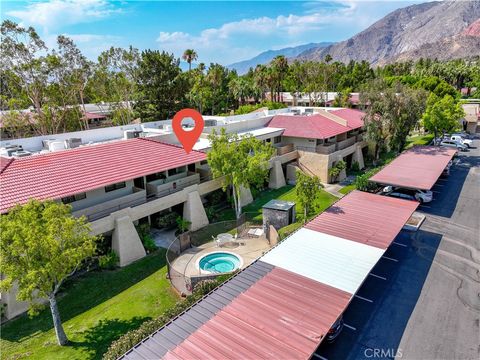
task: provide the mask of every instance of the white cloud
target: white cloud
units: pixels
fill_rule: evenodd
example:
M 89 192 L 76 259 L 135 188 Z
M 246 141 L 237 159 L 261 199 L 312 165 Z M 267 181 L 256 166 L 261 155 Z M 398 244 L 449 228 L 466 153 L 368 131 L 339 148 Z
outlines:
M 160 32 L 157 41 L 160 48 L 172 52 L 178 56 L 187 48 L 194 48 L 199 54 L 201 61 L 209 62 L 214 60 L 226 64 L 244 58 L 250 58 L 267 49 L 262 49 L 262 39 L 268 39 L 271 47 L 271 41 L 276 39 L 279 44 L 289 43 L 293 46 L 302 43 L 317 41 L 319 39 L 309 39 L 308 35 L 318 34 L 321 30 L 332 24 L 341 22 L 344 27 L 354 22 L 352 16 L 356 9 L 356 4 L 351 1 L 342 1 L 340 6 L 334 9 L 330 7 L 326 9 L 318 4 L 317 8 L 310 7 L 309 11 L 299 15 L 292 14 L 273 17 L 261 17 L 225 23 L 221 27 L 205 29 L 197 35 L 183 32 Z M 324 41 L 329 39 L 320 39 Z M 256 47 L 251 45 L 255 43 Z
M 28 25 L 39 26 L 43 28 L 44 32 L 48 32 L 62 27 L 63 26 L 91 22 L 103 18 L 120 11 L 114 7 L 105 0 L 50 0 L 52 1 L 32 2 L 23 9 L 19 10 L 14 10 L 7 12 L 7 15 L 20 19 L 20 22 Z

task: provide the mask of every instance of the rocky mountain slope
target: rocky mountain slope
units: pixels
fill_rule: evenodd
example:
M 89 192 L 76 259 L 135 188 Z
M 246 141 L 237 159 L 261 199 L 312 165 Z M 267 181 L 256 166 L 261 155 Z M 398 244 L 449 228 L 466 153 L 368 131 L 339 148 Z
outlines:
M 295 58 L 303 60 L 321 60 L 329 53 L 335 60 L 345 62 L 366 60 L 374 64 L 382 64 L 391 61 L 413 59 L 423 56 L 423 57 L 447 59 L 457 57 L 480 55 L 480 48 L 478 39 L 480 12 L 480 0 L 473 1 L 457 1 L 429 2 L 398 9 L 378 21 L 365 30 L 345 41 L 323 48 L 313 48 L 305 51 Z
M 312 48 L 321 49 L 328 46 L 333 43 L 323 42 L 321 43 L 311 43 L 294 47 L 290 47 L 277 50 L 270 50 L 263 52 L 256 56 L 251 59 L 235 63 L 227 66 L 229 69 L 233 69 L 237 70 L 237 73 L 242 74 L 246 73 L 250 67 L 254 67 L 258 64 L 266 64 L 270 62 L 273 58 L 279 55 L 283 55 L 288 58 L 296 57 L 301 53 Z

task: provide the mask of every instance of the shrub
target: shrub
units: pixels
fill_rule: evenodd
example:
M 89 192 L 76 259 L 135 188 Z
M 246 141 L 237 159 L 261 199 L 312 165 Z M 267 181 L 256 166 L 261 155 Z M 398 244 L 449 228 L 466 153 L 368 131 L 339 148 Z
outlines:
M 186 220 L 180 216 L 179 215 L 176 219 L 176 222 L 179 229 L 181 233 L 186 232 L 191 224 L 191 222 Z
M 153 252 L 153 251 L 157 250 L 157 247 L 151 235 L 149 233 L 142 238 L 141 239 L 144 247 L 147 253 Z
M 178 216 L 178 214 L 174 212 L 168 212 L 163 215 L 159 216 L 157 222 L 157 226 L 161 228 L 173 228 L 176 224 L 176 220 Z
M 380 167 L 371 170 L 361 175 L 357 176 L 354 183 L 356 187 L 358 190 L 367 191 L 372 191 L 376 189 L 378 185 L 368 179 L 378 172 L 381 168 Z
M 358 162 L 357 161 L 353 161 L 355 162 L 352 162 L 351 168 L 350 168 L 352 172 L 359 172 L 360 170 L 360 166 Z
M 329 169 L 328 174 L 332 177 L 332 181 L 336 180 L 337 178 L 340 174 L 346 167 L 346 165 L 345 161 L 341 160 L 340 160 L 331 168 Z
M 117 254 L 112 250 L 110 250 L 107 254 L 103 255 L 98 258 L 99 265 L 101 269 L 114 269 L 117 265 L 119 261 L 119 258 Z
M 219 285 L 232 276 L 232 274 L 227 274 L 214 280 L 203 281 L 196 285 L 193 294 L 188 296 L 183 300 L 176 303 L 172 308 L 168 309 L 161 315 L 157 318 L 148 320 L 141 324 L 139 328 L 130 331 L 121 336 L 120 338 L 112 343 L 107 351 L 103 356 L 103 359 L 108 360 L 116 360 L 134 346 L 170 321 L 173 318 L 179 315 Z

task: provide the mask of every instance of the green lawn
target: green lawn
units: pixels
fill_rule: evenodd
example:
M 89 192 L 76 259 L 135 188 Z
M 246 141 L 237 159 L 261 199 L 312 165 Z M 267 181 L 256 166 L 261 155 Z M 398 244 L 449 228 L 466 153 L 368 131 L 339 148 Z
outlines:
M 297 221 L 279 230 L 280 238 L 284 238 L 291 233 L 303 225 L 302 217 L 303 213 L 303 208 L 298 203 L 295 192 L 295 187 L 291 185 L 288 185 L 278 189 L 262 191 L 251 204 L 243 207 L 243 212 L 247 214 L 247 219 L 255 221 L 262 221 L 262 206 L 272 199 L 277 199 L 296 202 Z M 317 214 L 323 211 L 331 205 L 337 198 L 331 194 L 323 190 L 321 190 L 318 198 L 315 204 L 314 203 L 317 213 L 309 217 L 309 219 L 313 218 Z M 235 216 L 233 209 L 228 209 L 223 211 L 218 221 L 233 220 Z
M 432 134 L 428 134 L 424 135 L 416 135 L 407 137 L 407 143 L 405 148 L 407 149 L 412 147 L 416 145 L 428 145 L 433 139 L 434 135 Z
M 171 289 L 170 283 L 166 278 L 165 251 L 158 251 L 124 268 L 112 271 L 91 272 L 67 284 L 64 291 L 59 297 L 59 307 L 65 330 L 71 342 L 70 346 L 62 347 L 57 346 L 49 309 L 44 310 L 37 316 L 30 318 L 24 315 L 1 326 L 1 341 L 2 359 L 18 359 L 22 358 L 37 359 L 100 359 L 102 354 L 106 351 L 111 342 L 126 332 L 137 327 L 145 320 L 156 317 L 169 307 L 173 306 L 180 299 Z
M 356 185 L 354 183 L 345 186 L 339 190 L 339 192 L 345 195 L 356 189 Z

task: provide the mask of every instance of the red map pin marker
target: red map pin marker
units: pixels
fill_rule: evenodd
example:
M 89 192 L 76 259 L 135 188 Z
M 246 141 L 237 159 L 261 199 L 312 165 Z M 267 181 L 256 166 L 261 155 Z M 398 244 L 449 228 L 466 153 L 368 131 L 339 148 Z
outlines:
M 173 119 L 172 123 L 172 127 L 175 134 L 177 138 L 183 146 L 183 147 L 187 154 L 191 151 L 194 145 L 200 136 L 204 128 L 204 121 L 202 115 L 197 111 L 193 109 L 187 108 L 188 109 L 183 109 L 176 113 Z M 192 118 L 195 123 L 195 127 L 193 129 L 185 130 L 182 127 L 182 120 L 185 118 Z

